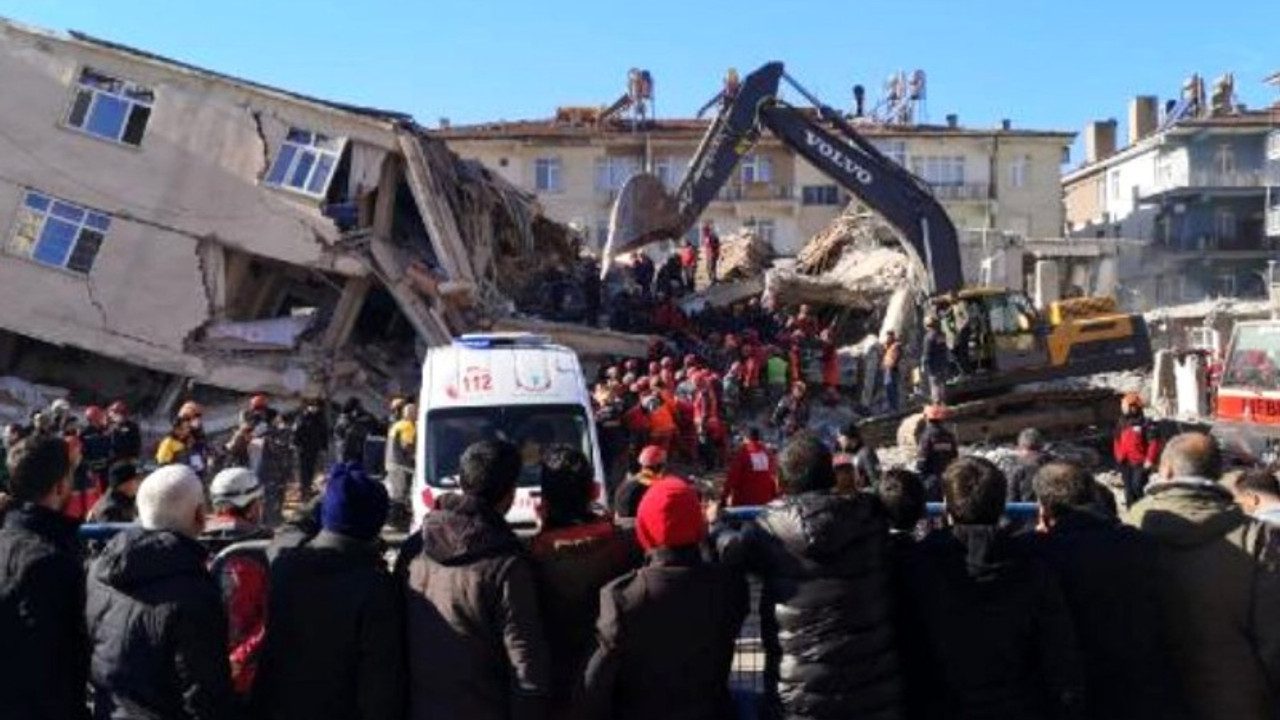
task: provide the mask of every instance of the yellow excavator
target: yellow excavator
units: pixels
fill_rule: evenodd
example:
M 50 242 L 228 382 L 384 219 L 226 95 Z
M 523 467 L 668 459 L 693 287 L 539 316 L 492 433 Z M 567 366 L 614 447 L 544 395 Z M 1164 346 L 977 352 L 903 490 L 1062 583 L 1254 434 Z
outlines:
M 962 441 L 990 440 L 1016 434 L 1023 426 L 1064 431 L 1112 423 L 1119 407 L 1112 391 L 1091 389 L 1025 389 L 1025 385 L 1115 371 L 1149 368 L 1152 361 L 1151 343 L 1143 317 L 1120 312 L 1111 298 L 1078 298 L 1053 303 L 1042 315 L 1024 293 L 1004 288 L 965 288 L 956 228 L 925 182 L 883 154 L 835 110 L 823 104 L 785 73 L 782 63 L 771 62 L 726 87 L 719 97 L 720 110 L 709 126 L 674 196 L 655 176 L 643 172 L 631 177 L 620 191 L 613 208 L 603 266 L 606 273 L 612 256 L 653 242 L 683 238 L 727 182 L 743 157 L 753 150 L 764 128 L 896 228 L 907 254 L 923 268 L 928 287 L 922 311 L 926 317 L 965 317 L 983 353 L 976 367 L 947 380 L 943 393 Z M 908 411 L 874 419 L 869 430 L 877 436 L 876 428 L 894 428 L 898 441 L 911 441 L 918 421 Z M 783 80 L 807 99 L 813 108 L 796 108 L 778 97 Z

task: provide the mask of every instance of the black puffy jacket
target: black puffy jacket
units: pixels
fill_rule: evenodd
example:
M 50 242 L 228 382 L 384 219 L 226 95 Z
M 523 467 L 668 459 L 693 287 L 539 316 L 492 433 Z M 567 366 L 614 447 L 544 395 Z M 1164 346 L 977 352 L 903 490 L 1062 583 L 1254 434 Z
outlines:
M 897 718 L 902 716 L 902 692 L 898 653 L 892 619 L 887 520 L 877 499 L 867 493 L 844 496 L 821 492 L 787 497 L 770 504 L 756 522 L 740 531 L 721 534 L 716 542 L 723 560 L 762 578 L 761 629 L 766 655 L 765 682 L 769 703 L 779 706 L 787 718 Z
M 1060 720 L 1084 717 L 1083 684 L 1072 624 L 1063 594 L 1049 569 L 1020 550 L 1002 531 L 990 526 L 956 526 L 932 533 L 907 557 L 904 621 L 914 625 L 920 646 L 906 650 L 913 673 L 907 688 L 914 700 L 921 700 L 923 717 L 933 720 Z
M 424 520 L 421 532 L 407 539 L 396 566 L 405 590 L 410 682 L 410 719 L 423 720 L 438 718 L 467 718 L 471 720 L 537 720 L 543 717 L 550 692 L 550 659 L 540 615 L 534 569 L 525 547 L 496 511 L 470 496 L 446 496 Z
M 88 582 L 87 620 L 92 644 L 91 677 L 95 693 L 95 716 L 100 720 L 185 720 L 220 720 L 240 717 L 232 692 L 228 655 L 227 622 L 218 588 L 205 566 L 206 550 L 194 540 L 172 532 L 132 529 L 115 536 L 91 566 Z
M 83 619 L 84 583 L 81 562 L 77 554 L 75 525 L 54 511 L 32 505 L 21 505 L 7 512 L 0 535 L 0 718 L 55 720 L 87 717 L 85 694 L 88 662 L 88 646 Z
M 402 718 L 407 704 L 407 693 L 401 596 L 374 544 L 323 531 L 316 538 L 280 557 L 271 567 L 269 621 L 259 672 L 254 688 L 254 703 L 260 718 L 275 720 L 303 718 L 310 720 L 377 720 Z

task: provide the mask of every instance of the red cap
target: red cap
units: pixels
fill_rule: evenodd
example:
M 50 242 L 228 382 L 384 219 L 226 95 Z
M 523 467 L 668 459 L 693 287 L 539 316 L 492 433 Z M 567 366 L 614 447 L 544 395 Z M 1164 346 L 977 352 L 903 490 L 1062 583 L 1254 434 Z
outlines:
M 249 405 L 252 410 L 262 410 L 268 408 L 268 400 L 266 396 L 262 394 L 256 394 L 251 397 Z
M 105 422 L 105 414 L 101 407 L 95 406 L 90 406 L 85 409 L 84 414 L 86 422 L 91 425 L 96 426 L 100 425 Z
M 661 447 L 654 445 L 650 445 L 643 448 L 639 454 L 638 458 L 638 462 L 641 467 L 646 467 L 651 468 L 664 466 L 666 462 L 666 453 Z
M 665 478 L 652 484 L 645 493 L 638 507 L 635 528 L 638 541 L 647 552 L 657 548 L 674 548 L 695 545 L 707 537 L 707 527 L 698 495 L 688 483 L 675 478 Z

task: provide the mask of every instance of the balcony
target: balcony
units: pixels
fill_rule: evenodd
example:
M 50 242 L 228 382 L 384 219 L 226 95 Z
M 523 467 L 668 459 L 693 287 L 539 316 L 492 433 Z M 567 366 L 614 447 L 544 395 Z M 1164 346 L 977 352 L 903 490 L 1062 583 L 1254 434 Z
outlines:
M 1280 206 L 1270 208 L 1266 211 L 1265 230 L 1266 235 L 1271 238 L 1280 238 Z
M 1261 170 L 1241 170 L 1229 172 L 1199 170 L 1191 173 L 1189 186 L 1199 188 L 1261 188 L 1267 185 L 1267 173 Z
M 797 199 L 796 186 L 777 183 L 741 183 L 724 186 L 715 198 L 719 201 L 736 202 L 793 202 Z
M 987 201 L 992 199 L 989 185 L 985 183 L 965 183 L 961 184 L 941 184 L 931 185 L 932 192 L 939 201 Z

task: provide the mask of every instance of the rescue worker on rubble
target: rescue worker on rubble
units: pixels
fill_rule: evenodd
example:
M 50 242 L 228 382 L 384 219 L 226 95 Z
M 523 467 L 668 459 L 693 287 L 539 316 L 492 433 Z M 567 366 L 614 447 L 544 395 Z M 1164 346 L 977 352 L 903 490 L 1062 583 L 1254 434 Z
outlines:
M 702 226 L 700 239 L 708 274 L 709 284 L 714 285 L 718 283 L 718 266 L 721 249 L 721 241 L 711 222 L 707 221 Z
M 1145 486 L 1160 457 L 1161 446 L 1154 426 L 1146 417 L 1141 396 L 1136 393 L 1128 393 L 1121 400 L 1121 415 L 1113 443 L 1114 458 L 1119 466 L 1124 486 L 1126 507 L 1131 507 L 1143 497 Z
M 940 403 L 944 400 L 943 393 L 946 381 L 950 373 L 950 360 L 946 337 L 939 325 L 937 317 L 932 315 L 925 318 L 924 323 L 925 330 L 922 342 L 921 367 L 924 384 L 924 393 L 927 400 L 932 403 Z
M 400 418 L 389 428 L 385 453 L 385 476 L 384 483 L 389 497 L 388 524 L 395 529 L 407 531 L 412 520 L 412 512 L 409 504 L 412 479 L 414 474 L 416 457 L 415 452 L 417 436 L 417 406 L 412 403 L 404 403 L 400 409 Z
M 142 440 L 141 431 L 137 423 L 129 417 L 129 408 L 125 402 L 118 400 L 111 403 L 107 409 L 109 424 L 108 432 L 111 448 L 111 463 L 135 462 L 141 458 L 142 450 Z
M 949 415 L 948 409 L 940 403 L 927 406 L 924 411 L 926 425 L 920 437 L 917 452 L 916 471 L 923 480 L 929 500 L 941 500 L 941 476 L 948 466 L 959 457 L 959 444 L 957 438 L 944 424 Z
M 641 500 L 651 485 L 659 480 L 668 477 L 666 471 L 667 453 L 663 448 L 656 445 L 649 445 L 642 449 L 638 456 L 639 471 L 626 479 L 619 487 L 615 496 L 613 505 L 616 517 L 620 519 L 634 519 Z
M 881 360 L 881 367 L 883 375 L 883 385 L 886 406 L 889 412 L 896 412 L 900 406 L 900 372 L 902 357 L 902 347 L 894 331 L 890 330 L 885 333 L 884 348 Z
M 807 387 L 804 382 L 798 381 L 792 383 L 790 392 L 779 401 L 772 415 L 772 424 L 780 432 L 780 439 L 784 440 L 808 428 L 810 409 L 809 400 L 807 396 Z

